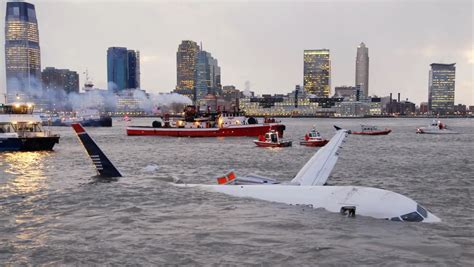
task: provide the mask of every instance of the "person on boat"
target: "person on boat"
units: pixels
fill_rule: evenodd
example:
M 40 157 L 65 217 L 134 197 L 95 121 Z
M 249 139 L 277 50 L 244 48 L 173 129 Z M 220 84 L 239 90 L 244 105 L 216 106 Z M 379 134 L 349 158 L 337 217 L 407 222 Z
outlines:
M 273 134 L 271 134 L 271 141 L 274 143 L 278 143 L 277 136 L 275 133 Z

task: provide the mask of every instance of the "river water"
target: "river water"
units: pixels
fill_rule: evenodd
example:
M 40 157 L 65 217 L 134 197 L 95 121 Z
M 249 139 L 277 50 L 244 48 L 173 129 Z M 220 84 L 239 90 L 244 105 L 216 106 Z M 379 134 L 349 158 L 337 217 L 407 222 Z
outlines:
M 239 264 L 280 265 L 426 265 L 471 266 L 474 259 L 473 195 L 474 183 L 474 119 L 445 119 L 445 123 L 461 135 L 416 135 L 415 128 L 431 123 L 426 119 L 282 119 L 287 128 L 285 137 L 294 140 L 294 147 L 279 149 L 256 148 L 251 138 L 202 138 L 126 137 L 124 122 L 116 122 L 113 128 L 87 128 L 90 134 L 124 175 L 116 181 L 106 182 L 93 178 L 96 172 L 71 128 L 50 127 L 62 136 L 54 152 L 0 153 L 0 264 L 67 265 L 137 264 L 142 265 L 174 264 L 179 265 Z M 253 173 L 276 178 L 281 181 L 289 181 L 317 149 L 299 146 L 297 142 L 313 124 L 328 138 L 334 134 L 333 123 L 349 129 L 358 129 L 360 124 L 373 124 L 394 130 L 389 136 L 348 136 L 340 154 L 339 160 L 328 182 L 332 185 L 357 185 L 383 188 L 406 195 L 421 204 L 443 220 L 439 224 L 393 222 L 360 216 L 349 218 L 336 213 L 250 199 L 242 199 L 192 188 L 178 188 L 169 184 L 175 178 L 191 183 L 215 183 L 214 177 L 232 169 L 241 174 Z M 152 119 L 133 119 L 133 125 L 151 125 Z

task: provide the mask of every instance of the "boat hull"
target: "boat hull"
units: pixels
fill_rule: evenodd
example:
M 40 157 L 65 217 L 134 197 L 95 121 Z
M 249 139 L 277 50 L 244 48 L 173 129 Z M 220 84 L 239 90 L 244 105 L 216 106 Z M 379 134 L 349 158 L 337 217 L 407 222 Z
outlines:
M 420 128 L 415 132 L 418 134 L 435 134 L 439 135 L 448 134 L 458 134 L 458 133 L 453 131 L 447 130 L 436 130 L 428 129 L 430 130 L 424 129 L 420 129 Z
M 11 151 L 48 151 L 52 150 L 55 144 L 59 143 L 59 136 L 50 136 L 46 137 L 31 137 L 9 138 L 0 138 L 0 151 L 4 152 Z
M 261 124 L 259 125 L 249 125 L 231 126 L 224 128 L 158 128 L 146 126 L 129 126 L 126 130 L 128 136 L 160 136 L 183 137 L 234 137 L 243 136 L 252 137 L 262 135 L 271 130 L 277 130 L 280 136 L 283 136 L 283 131 L 285 130 L 285 126 L 281 124 Z
M 43 126 L 66 126 L 70 127 L 73 123 L 81 123 L 82 126 L 87 127 L 112 127 L 112 118 L 108 116 L 104 116 L 99 119 L 87 119 L 80 121 L 74 121 L 76 122 L 71 121 L 67 121 L 67 122 L 59 120 L 49 121 L 43 121 Z
M 392 131 L 389 129 L 387 130 L 379 131 L 363 132 L 356 132 L 352 131 L 351 134 L 358 135 L 387 135 Z
M 287 147 L 292 146 L 292 142 L 290 141 L 283 141 L 278 143 L 274 143 L 262 141 L 255 140 L 254 143 L 259 147 Z
M 325 145 L 330 141 L 328 140 L 322 140 L 320 141 L 301 141 L 300 144 L 301 145 L 312 147 L 321 147 Z

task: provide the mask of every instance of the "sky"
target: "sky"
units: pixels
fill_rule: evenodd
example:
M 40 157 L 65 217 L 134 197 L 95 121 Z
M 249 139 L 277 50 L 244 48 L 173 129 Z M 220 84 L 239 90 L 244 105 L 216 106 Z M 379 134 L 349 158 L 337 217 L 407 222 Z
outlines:
M 329 48 L 331 55 L 331 87 L 343 85 L 355 85 L 355 60 L 357 46 L 363 41 L 369 49 L 370 64 L 369 95 L 387 96 L 391 92 L 418 104 L 427 101 L 429 65 L 433 63 L 456 63 L 456 82 L 455 103 L 474 105 L 474 75 L 473 4 L 472 0 L 430 1 L 421 0 L 407 1 L 367 0 L 324 1 L 146 1 L 30 0 L 35 4 L 39 26 L 42 67 L 68 68 L 80 73 L 81 87 L 84 82 L 86 68 L 96 87 L 107 88 L 106 53 L 108 47 L 119 46 L 141 51 L 141 87 L 151 93 L 169 92 L 176 87 L 176 51 L 182 40 L 193 40 L 199 43 L 219 61 L 223 85 L 234 85 L 243 91 L 248 80 L 250 89 L 258 94 L 288 93 L 294 89 L 296 84 L 303 84 L 303 50 Z M 0 69 L 0 94 L 5 85 L 5 59 L 2 51 Z M 6 1 L 0 0 L 0 28 L 4 28 Z M 0 37 L 0 43 L 4 44 L 4 33 Z

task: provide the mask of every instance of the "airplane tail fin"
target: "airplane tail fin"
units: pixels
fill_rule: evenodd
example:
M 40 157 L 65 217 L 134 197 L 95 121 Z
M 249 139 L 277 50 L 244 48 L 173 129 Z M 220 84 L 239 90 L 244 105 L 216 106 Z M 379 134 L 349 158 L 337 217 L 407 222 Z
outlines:
M 70 126 L 72 126 L 81 142 L 91 159 L 100 177 L 109 178 L 115 177 L 119 177 L 123 176 L 120 173 L 111 162 L 85 130 L 80 123 L 74 123 Z
M 340 130 L 343 129 L 335 125 L 333 125 L 337 132 L 338 131 Z

